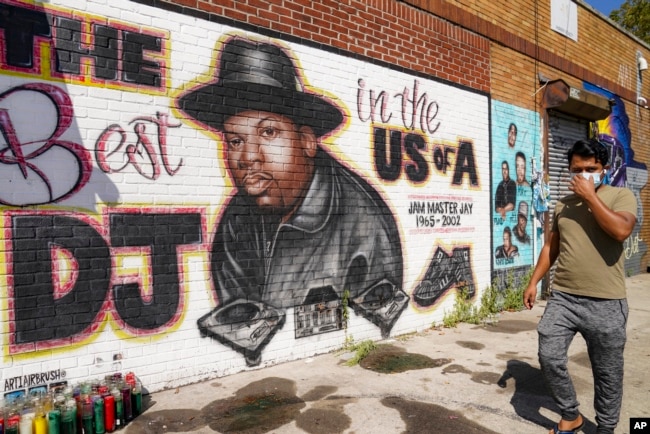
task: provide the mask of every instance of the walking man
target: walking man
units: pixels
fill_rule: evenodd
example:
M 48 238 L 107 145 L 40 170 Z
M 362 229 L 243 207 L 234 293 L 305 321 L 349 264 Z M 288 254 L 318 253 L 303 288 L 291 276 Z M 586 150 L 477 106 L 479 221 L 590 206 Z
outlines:
M 608 150 L 599 140 L 579 140 L 568 150 L 568 160 L 571 177 L 569 188 L 573 193 L 557 202 L 551 231 L 541 251 L 529 285 L 523 294 L 523 302 L 528 309 L 532 309 L 536 299 L 538 283 L 557 259 L 557 266 L 552 284 L 552 293 L 538 327 L 539 343 L 539 360 L 544 377 L 561 412 L 561 419 L 550 432 L 564 434 L 579 432 L 584 425 L 574 387 L 567 369 L 567 350 L 576 333 L 580 333 L 586 341 L 594 379 L 596 421 L 598 434 L 613 433 L 619 421 L 623 392 L 623 354 L 626 338 L 626 325 L 628 313 L 625 285 L 623 241 L 631 234 L 636 223 L 637 206 L 635 197 L 629 189 L 600 184 L 608 167 Z

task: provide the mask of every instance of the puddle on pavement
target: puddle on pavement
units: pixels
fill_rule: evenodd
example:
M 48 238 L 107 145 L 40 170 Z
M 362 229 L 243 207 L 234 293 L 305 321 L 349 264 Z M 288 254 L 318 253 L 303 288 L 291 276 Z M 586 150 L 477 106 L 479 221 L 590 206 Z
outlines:
M 472 372 L 470 379 L 476 383 L 488 385 L 497 384 L 497 383 L 501 377 L 501 374 L 490 372 L 480 371 L 482 372 Z
M 317 401 L 321 400 L 337 391 L 339 389 L 334 386 L 316 386 L 311 390 L 301 397 L 305 401 Z
M 509 360 L 514 359 L 512 358 L 516 356 L 520 353 L 513 351 L 508 351 L 504 353 L 500 353 L 496 355 L 496 358 L 502 360 Z
M 461 365 L 455 364 L 447 366 L 442 370 L 443 374 L 455 374 L 460 373 L 470 375 L 470 379 L 476 383 L 488 385 L 492 384 L 496 384 L 501 379 L 502 375 L 497 373 L 482 371 L 478 372 L 474 372 L 468 369 Z
M 403 349 L 390 345 L 380 345 L 360 361 L 360 367 L 380 373 L 398 373 L 406 371 L 439 367 L 451 363 L 451 359 L 442 358 L 438 359 L 432 359 L 426 356 L 407 352 Z
M 442 371 L 443 374 L 453 374 L 458 373 L 471 374 L 471 371 L 460 365 L 456 364 L 453 364 L 446 366 Z
M 397 397 L 387 397 L 380 400 L 384 406 L 398 410 L 406 427 L 403 432 L 412 433 L 460 434 L 497 434 L 497 433 L 469 420 L 456 411 L 452 411 L 443 407 L 433 404 L 407 400 Z
M 155 434 L 171 432 L 191 432 L 203 427 L 207 426 L 216 431 L 225 433 L 234 432 L 251 434 L 268 432 L 296 419 L 300 412 L 306 405 L 304 401 L 296 395 L 295 381 L 279 378 L 267 378 L 253 383 L 237 391 L 234 397 L 213 401 L 200 410 L 193 410 L 181 409 L 146 412 L 140 416 L 129 425 L 129 432 L 141 434 Z
M 475 350 L 480 350 L 485 348 L 485 345 L 481 343 L 477 342 L 467 341 L 457 341 L 456 343 L 460 346 L 464 348 Z
M 218 432 L 261 433 L 270 431 L 288 423 L 295 419 L 306 405 L 304 401 L 296 395 L 297 389 L 294 381 L 286 379 L 271 377 L 250 384 L 236 392 L 235 397 L 213 401 L 202 409 L 210 428 Z
M 312 403 L 310 408 L 299 414 L 296 418 L 296 423 L 297 427 L 306 432 L 312 434 L 326 434 L 344 432 L 351 426 L 352 420 L 344 411 L 344 406 L 359 400 L 355 398 L 332 396 L 324 399 L 316 400 Z
M 336 386 L 318 386 L 309 391 L 302 397 L 298 397 L 295 382 L 287 379 L 272 377 L 251 383 L 237 391 L 233 397 L 213 401 L 200 410 L 179 409 L 145 412 L 130 424 L 127 433 L 150 434 L 193 432 L 207 426 L 214 431 L 225 433 L 261 434 L 269 432 L 293 421 L 303 431 L 310 434 L 325 434 L 344 431 L 350 427 L 352 421 L 344 412 L 344 406 L 357 401 L 356 398 L 331 395 L 338 390 Z M 304 411 L 308 401 L 312 403 L 310 408 Z
M 512 334 L 516 334 L 522 332 L 536 330 L 537 326 L 537 322 L 532 321 L 516 320 L 501 320 L 492 326 L 481 328 L 483 329 L 492 332 Z

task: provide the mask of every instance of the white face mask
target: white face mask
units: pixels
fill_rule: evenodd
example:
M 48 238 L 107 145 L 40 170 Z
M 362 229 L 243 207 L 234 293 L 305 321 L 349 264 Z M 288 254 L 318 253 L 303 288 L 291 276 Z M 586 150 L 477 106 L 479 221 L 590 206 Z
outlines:
M 597 187 L 601 184 L 601 173 L 593 173 L 582 172 L 578 173 L 571 173 L 570 175 L 571 181 L 577 175 L 579 175 L 588 180 L 593 178 L 594 186 Z

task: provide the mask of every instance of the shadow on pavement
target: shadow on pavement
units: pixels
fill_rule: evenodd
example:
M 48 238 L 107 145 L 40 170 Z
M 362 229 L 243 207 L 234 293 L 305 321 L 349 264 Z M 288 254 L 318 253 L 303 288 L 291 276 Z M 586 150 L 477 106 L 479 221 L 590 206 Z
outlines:
M 540 409 L 546 409 L 558 415 L 557 419 L 559 420 L 560 411 L 550 394 L 545 383 L 541 370 L 519 360 L 508 360 L 506 370 L 498 381 L 498 386 L 505 389 L 514 388 L 514 392 L 510 401 L 517 415 L 524 419 L 541 426 L 550 430 L 558 420 L 552 420 L 542 414 Z M 595 433 L 596 428 L 595 424 L 585 418 L 586 423 L 583 432 L 586 434 Z M 513 381 L 514 385 L 508 382 L 512 379 Z

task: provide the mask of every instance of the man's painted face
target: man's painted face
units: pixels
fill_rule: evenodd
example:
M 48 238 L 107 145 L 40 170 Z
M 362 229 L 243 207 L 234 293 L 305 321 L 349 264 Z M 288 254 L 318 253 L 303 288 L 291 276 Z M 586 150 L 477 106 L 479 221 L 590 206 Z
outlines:
M 313 170 L 313 162 L 317 149 L 317 141 L 310 127 L 297 127 L 291 119 L 278 114 L 256 111 L 244 111 L 228 118 L 224 124 L 223 136 L 227 149 L 227 164 L 238 189 L 253 198 L 259 207 L 275 211 L 281 211 L 287 214 L 300 203 L 311 181 Z
M 525 181 L 526 167 L 526 163 L 524 159 L 520 157 L 516 157 L 516 169 L 517 183 L 521 183 Z
M 507 164 L 506 163 L 502 163 L 502 177 L 504 181 L 508 181 L 509 179 L 509 168 Z
M 527 218 L 520 215 L 518 217 L 518 226 L 521 231 L 525 230 L 527 223 Z
M 504 232 L 503 235 L 503 244 L 505 248 L 509 248 L 511 245 L 511 236 L 509 232 Z
M 508 144 L 510 147 L 514 147 L 515 145 L 517 133 L 516 128 L 513 124 L 509 127 L 508 134 Z

